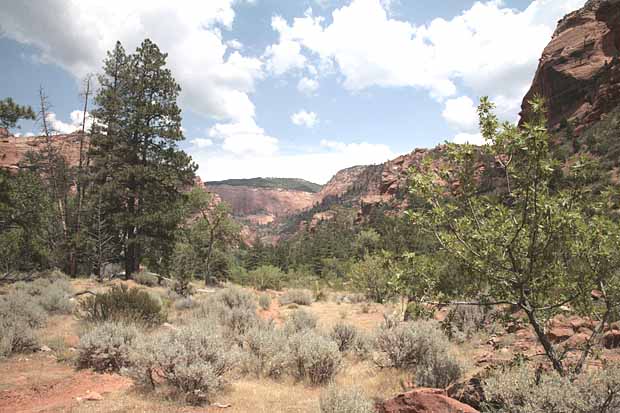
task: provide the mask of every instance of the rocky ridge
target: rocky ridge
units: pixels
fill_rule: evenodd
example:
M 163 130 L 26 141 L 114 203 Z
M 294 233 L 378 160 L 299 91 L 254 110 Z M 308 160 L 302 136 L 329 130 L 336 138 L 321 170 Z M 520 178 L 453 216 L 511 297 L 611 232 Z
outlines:
M 523 100 L 522 109 L 522 121 L 527 119 L 530 100 L 537 95 L 544 97 L 548 106 L 549 126 L 557 128 L 567 121 L 573 121 L 577 132 L 600 120 L 604 115 L 614 109 L 620 101 L 620 0 L 589 0 L 582 9 L 572 12 L 559 21 L 558 26 L 549 44 L 544 50 L 531 87 Z

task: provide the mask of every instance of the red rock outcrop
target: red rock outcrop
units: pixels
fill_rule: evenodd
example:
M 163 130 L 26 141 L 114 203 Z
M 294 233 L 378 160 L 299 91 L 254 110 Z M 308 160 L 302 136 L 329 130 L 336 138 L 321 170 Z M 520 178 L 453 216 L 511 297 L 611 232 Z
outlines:
M 375 410 L 379 413 L 479 413 L 477 410 L 452 398 L 448 397 L 445 390 L 420 388 L 412 391 L 401 394 L 391 399 L 378 403 Z
M 211 192 L 218 194 L 222 200 L 226 202 L 231 206 L 233 214 L 238 217 L 246 217 L 251 221 L 257 224 L 265 224 L 271 222 L 277 217 L 286 216 L 310 208 L 313 204 L 315 194 L 308 192 L 275 188 L 259 188 L 244 186 L 220 185 L 208 185 L 207 189 Z
M 560 21 L 551 41 L 544 50 L 531 88 L 525 97 L 522 106 L 522 121 L 526 119 L 529 106 L 528 102 L 536 95 L 540 95 L 546 99 L 550 126 L 557 127 L 564 121 L 572 120 L 575 124 L 577 132 L 595 122 L 618 105 L 620 101 L 620 62 L 618 58 L 620 54 L 620 0 L 589 0 L 583 8 L 567 15 Z
M 23 159 L 26 153 L 30 151 L 36 152 L 42 150 L 47 144 L 46 138 L 42 136 L 30 137 L 23 137 L 9 136 L 7 130 L 0 131 L 0 169 L 18 170 Z M 77 165 L 79 161 L 80 133 L 55 135 L 51 137 L 51 144 L 54 148 L 58 148 L 70 165 Z M 87 145 L 87 136 L 85 139 L 85 145 Z

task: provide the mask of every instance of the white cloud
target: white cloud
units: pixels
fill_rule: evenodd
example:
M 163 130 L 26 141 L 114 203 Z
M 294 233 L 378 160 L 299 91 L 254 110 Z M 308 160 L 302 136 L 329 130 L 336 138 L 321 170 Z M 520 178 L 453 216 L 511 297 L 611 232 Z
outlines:
M 298 42 L 284 41 L 267 47 L 264 58 L 267 60 L 267 66 L 270 71 L 277 75 L 280 75 L 292 69 L 300 69 L 304 67 L 306 63 L 306 58 L 301 53 L 301 47 Z
M 382 163 L 397 156 L 387 145 L 367 143 L 345 143 L 333 141 L 324 141 L 320 148 L 313 152 L 294 154 L 277 154 L 247 157 L 242 157 L 224 153 L 197 154 L 193 156 L 201 166 L 198 172 L 203 180 L 219 180 L 229 178 L 250 178 L 260 176 L 268 176 L 302 178 L 321 184 L 326 182 L 339 170 L 355 165 L 362 165 Z
M 213 141 L 211 139 L 205 138 L 196 138 L 189 141 L 194 146 L 201 149 L 204 148 L 210 147 L 213 145 Z
M 225 151 L 237 156 L 262 156 L 275 154 L 278 150 L 278 139 L 267 135 L 263 129 L 257 126 L 253 119 L 247 119 L 237 122 L 224 124 L 220 123 L 213 126 L 209 131 L 209 136 L 214 139 L 221 142 L 221 148 Z
M 229 48 L 237 48 L 237 43 L 226 44 L 222 38 L 221 29 L 231 29 L 235 14 L 233 7 L 235 0 L 217 0 L 201 1 L 181 0 L 174 2 L 163 0 L 111 0 L 104 2 L 89 2 L 73 0 L 48 0 L 44 8 L 37 0 L 22 0 L 17 2 L 5 2 L 0 9 L 0 33 L 21 43 L 32 45 L 39 50 L 39 59 L 44 62 L 56 64 L 66 69 L 78 79 L 89 73 L 99 71 L 106 51 L 114 47 L 116 40 L 121 40 L 127 51 L 132 52 L 144 38 L 148 37 L 158 44 L 163 51 L 169 53 L 168 63 L 182 88 L 181 101 L 184 106 L 204 115 L 222 119 L 238 119 L 254 116 L 254 106 L 249 96 L 253 92 L 255 83 L 263 75 L 261 59 L 243 56 L 237 51 L 227 55 Z
M 466 96 L 460 96 L 462 97 L 447 100 L 445 103 L 445 107 L 442 113 L 443 118 L 454 128 L 461 131 L 475 131 L 478 127 L 478 120 L 477 109 L 472 99 Z
M 523 12 L 506 7 L 501 0 L 479 2 L 450 20 L 438 18 L 426 25 L 416 27 L 409 22 L 392 18 L 388 12 L 386 2 L 379 0 L 353 0 L 349 4 L 333 11 L 331 23 L 327 24 L 325 18 L 313 16 L 310 11 L 291 22 L 279 21 L 272 26 L 279 33 L 280 41 L 297 42 L 323 62 L 332 61 L 344 78 L 343 85 L 354 92 L 373 86 L 392 87 L 416 87 L 425 89 L 436 99 L 443 100 L 457 94 L 459 85 L 467 86 L 476 96 L 489 95 L 497 102 L 500 115 L 512 119 L 516 116 L 522 97 L 530 82 L 542 51 L 548 42 L 558 19 L 566 13 L 583 5 L 586 0 L 534 0 Z
M 70 113 L 70 119 L 69 124 L 57 118 L 56 114 L 52 112 L 48 113 L 46 120 L 47 120 L 48 126 L 52 133 L 67 134 L 80 130 L 81 130 L 82 126 L 83 118 L 83 111 L 75 110 Z M 86 120 L 85 127 L 87 131 L 91 127 L 93 122 L 92 118 L 88 112 L 86 112 Z
M 306 77 L 302 77 L 299 81 L 297 86 L 298 91 L 306 95 L 310 96 L 314 94 L 318 90 L 319 86 L 319 82 L 315 79 L 310 78 Z
M 301 126 L 305 126 L 311 128 L 315 126 L 318 121 L 318 117 L 316 113 L 312 112 L 308 112 L 304 110 L 302 110 L 295 113 L 291 116 L 291 121 L 296 125 Z
M 483 145 L 485 142 L 485 140 L 480 133 L 469 133 L 461 132 L 454 136 L 453 142 L 459 144 L 463 144 L 467 143 L 475 145 Z
M 227 46 L 233 49 L 238 50 L 242 49 L 243 48 L 243 44 L 239 41 L 235 39 L 233 39 L 226 42 Z

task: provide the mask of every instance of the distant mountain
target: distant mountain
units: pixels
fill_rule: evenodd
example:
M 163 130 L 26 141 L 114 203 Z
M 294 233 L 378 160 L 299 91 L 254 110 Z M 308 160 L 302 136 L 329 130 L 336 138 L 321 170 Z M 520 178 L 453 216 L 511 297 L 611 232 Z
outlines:
M 231 179 L 220 181 L 214 181 L 206 182 L 207 186 L 211 187 L 223 185 L 234 186 L 241 186 L 253 188 L 286 189 L 287 190 L 307 192 L 312 193 L 316 193 L 320 191 L 322 187 L 321 185 L 301 179 L 293 178 L 267 178 L 257 177 L 259 178 L 243 179 Z

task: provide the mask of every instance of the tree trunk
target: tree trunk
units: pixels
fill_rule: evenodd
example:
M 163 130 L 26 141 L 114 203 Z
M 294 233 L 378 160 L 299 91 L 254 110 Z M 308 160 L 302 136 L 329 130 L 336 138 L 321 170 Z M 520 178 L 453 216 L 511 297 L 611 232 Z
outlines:
M 128 227 L 126 244 L 125 251 L 125 276 L 126 280 L 131 279 L 132 274 L 137 271 L 139 265 L 138 261 L 137 252 L 136 240 L 135 227 Z
M 546 334 L 543 327 L 542 327 L 533 310 L 527 305 L 520 304 L 520 306 L 526 313 L 530 322 L 534 329 L 539 341 L 542 345 L 548 358 L 551 362 L 553 367 L 561 376 L 565 376 L 565 372 L 563 364 L 555 349 Z

